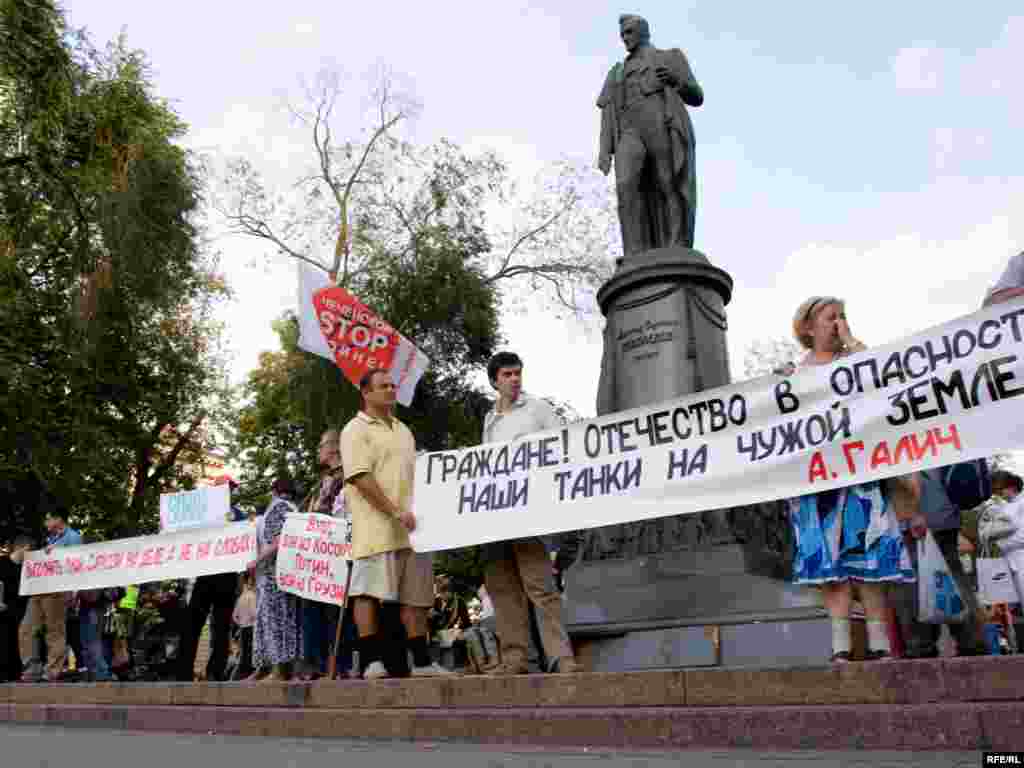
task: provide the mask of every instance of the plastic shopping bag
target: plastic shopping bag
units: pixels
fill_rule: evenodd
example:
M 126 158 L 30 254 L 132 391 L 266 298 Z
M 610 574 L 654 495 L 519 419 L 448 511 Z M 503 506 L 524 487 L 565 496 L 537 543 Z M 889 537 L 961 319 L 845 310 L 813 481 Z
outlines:
M 995 555 L 990 542 L 983 540 L 977 563 L 979 600 L 984 604 L 989 605 L 1003 603 L 1012 603 L 1020 601 L 1007 559 Z
M 963 598 L 942 554 L 930 531 L 925 536 L 917 541 L 918 553 L 917 591 L 918 597 L 918 621 L 922 623 L 937 624 L 960 623 L 966 619 L 967 609 Z
M 1006 559 L 1002 557 L 987 557 L 977 559 L 979 596 L 982 603 L 988 605 L 1019 602 L 1019 600 Z

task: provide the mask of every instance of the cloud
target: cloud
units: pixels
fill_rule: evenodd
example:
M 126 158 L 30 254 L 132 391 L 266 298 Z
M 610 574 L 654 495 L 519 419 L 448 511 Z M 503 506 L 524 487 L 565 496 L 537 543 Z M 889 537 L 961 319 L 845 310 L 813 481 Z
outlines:
M 833 242 L 808 242 L 787 257 L 772 288 L 745 289 L 740 280 L 730 317 L 730 349 L 734 375 L 741 375 L 743 356 L 753 340 L 788 336 L 792 311 L 811 294 L 832 294 L 845 298 L 852 329 L 866 344 L 877 345 L 892 342 L 978 309 L 984 295 L 1011 257 L 1024 244 L 1024 223 L 1017 214 L 1015 202 L 1024 198 L 1024 179 L 983 181 L 954 178 L 944 179 L 905 199 L 890 222 L 891 233 L 879 239 L 862 238 Z M 944 233 L 919 222 L 943 220 Z
M 947 55 L 937 47 L 917 45 L 900 49 L 892 59 L 890 71 L 897 89 L 907 91 L 936 91 L 941 87 Z

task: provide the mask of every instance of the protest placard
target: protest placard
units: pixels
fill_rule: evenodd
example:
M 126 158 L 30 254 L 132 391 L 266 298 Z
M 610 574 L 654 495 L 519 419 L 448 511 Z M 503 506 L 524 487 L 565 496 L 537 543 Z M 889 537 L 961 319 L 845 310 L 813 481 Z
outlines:
M 231 521 L 230 488 L 227 484 L 200 488 L 189 491 L 161 494 L 160 507 L 161 531 L 167 533 L 184 530 L 206 527 L 220 527 Z
M 583 529 L 798 496 L 982 457 L 1024 445 L 1024 373 L 1021 362 L 1024 309 L 1019 302 L 991 307 L 892 344 L 870 349 L 822 366 L 807 366 L 791 376 L 769 376 L 591 420 L 511 442 L 422 455 L 417 461 L 414 510 L 418 523 L 411 537 L 416 550 L 429 551 Z
M 347 561 L 351 558 L 351 527 L 349 519 L 309 513 L 289 515 L 286 519 L 280 538 L 276 569 L 278 588 L 304 598 L 340 606 L 344 605 L 346 596 Z
M 30 595 L 124 586 L 168 579 L 189 578 L 219 573 L 244 571 L 255 558 L 255 525 L 249 521 L 218 526 L 186 530 L 154 536 L 135 537 L 73 547 L 60 547 L 27 553 L 22 570 L 20 594 Z
M 369 370 L 388 370 L 396 386 L 398 402 L 407 406 L 411 404 L 417 383 L 429 365 L 429 359 L 407 339 L 345 289 L 332 283 L 325 272 L 304 264 L 299 264 L 299 313 L 300 337 L 297 345 L 302 349 L 335 362 L 353 385 L 358 386 L 360 380 Z

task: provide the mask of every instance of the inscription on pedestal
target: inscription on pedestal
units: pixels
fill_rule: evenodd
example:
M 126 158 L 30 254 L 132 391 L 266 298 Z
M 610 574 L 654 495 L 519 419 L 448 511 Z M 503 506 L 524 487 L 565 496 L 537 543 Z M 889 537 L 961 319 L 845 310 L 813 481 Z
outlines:
M 620 330 L 618 336 L 620 351 L 621 356 L 631 356 L 634 361 L 640 361 L 656 358 L 665 344 L 673 342 L 677 336 L 680 323 L 674 320 L 663 320 L 657 321 L 647 320 L 641 324 Z

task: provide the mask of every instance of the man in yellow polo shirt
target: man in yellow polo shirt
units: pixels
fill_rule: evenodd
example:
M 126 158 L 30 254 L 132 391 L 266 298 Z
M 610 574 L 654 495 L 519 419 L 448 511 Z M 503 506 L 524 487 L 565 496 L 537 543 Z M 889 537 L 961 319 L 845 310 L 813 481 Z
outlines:
M 415 440 L 410 430 L 393 416 L 397 390 L 387 371 L 375 370 L 366 374 L 359 383 L 363 409 L 345 426 L 340 439 L 346 498 L 352 517 L 353 566 L 350 591 L 359 638 L 358 646 L 361 670 L 365 679 L 385 677 L 398 668 L 407 649 L 385 639 L 380 630 L 380 603 L 398 603 L 413 659 L 412 675 L 433 676 L 453 674 L 430 660 L 427 648 L 427 613 L 434 601 L 432 555 L 413 552 L 408 534 L 417 524 L 411 509 L 415 462 Z

